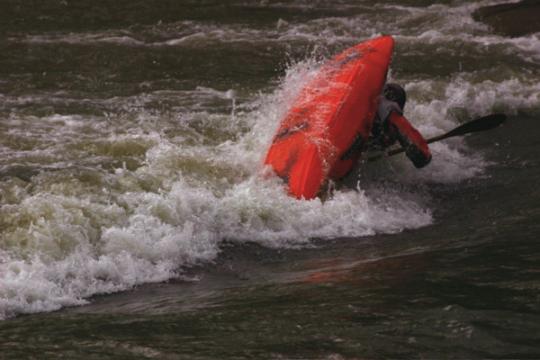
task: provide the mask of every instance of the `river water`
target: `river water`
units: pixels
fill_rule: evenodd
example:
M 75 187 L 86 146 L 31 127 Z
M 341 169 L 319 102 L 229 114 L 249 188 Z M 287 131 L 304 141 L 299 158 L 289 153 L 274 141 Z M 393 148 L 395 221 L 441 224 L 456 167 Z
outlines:
M 540 33 L 509 39 L 471 18 L 473 10 L 502 1 L 353 1 L 128 0 L 21 2 L 9 0 L 0 3 L 0 343 L 1 359 L 41 358 L 274 359 L 436 358 L 540 358 L 540 191 L 537 183 L 540 175 Z M 404 113 L 426 137 L 437 135 L 473 118 L 501 111 L 510 116 L 506 124 L 497 130 L 432 144 L 433 162 L 418 171 L 402 156 L 362 165 L 326 200 L 298 201 L 287 196 L 279 180 L 267 175 L 261 164 L 276 128 L 301 87 L 314 75 L 323 61 L 347 47 L 381 34 L 393 34 L 397 42 L 389 79 L 405 85 L 410 97 Z

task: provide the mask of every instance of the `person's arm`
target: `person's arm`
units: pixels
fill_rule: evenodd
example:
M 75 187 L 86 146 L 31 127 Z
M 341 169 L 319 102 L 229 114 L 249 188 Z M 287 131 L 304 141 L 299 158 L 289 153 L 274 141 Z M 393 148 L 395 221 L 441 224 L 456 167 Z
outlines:
M 396 112 L 392 112 L 388 119 L 388 125 L 396 134 L 397 139 L 403 148 L 405 148 L 407 157 L 412 161 L 415 167 L 421 168 L 427 165 L 431 160 L 432 156 L 427 143 L 423 137 L 410 123 L 405 117 Z

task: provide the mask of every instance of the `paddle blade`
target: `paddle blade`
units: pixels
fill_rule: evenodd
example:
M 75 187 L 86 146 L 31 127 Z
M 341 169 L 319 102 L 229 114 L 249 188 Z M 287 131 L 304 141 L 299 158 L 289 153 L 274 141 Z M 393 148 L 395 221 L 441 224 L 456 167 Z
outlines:
M 464 135 L 470 133 L 485 131 L 497 127 L 503 123 L 507 118 L 505 114 L 499 113 L 501 114 L 493 114 L 478 118 L 461 125 L 449 132 L 426 140 L 427 143 L 431 143 L 449 138 L 451 137 Z M 399 148 L 387 152 L 386 156 L 392 156 L 404 152 L 406 148 Z M 368 161 L 373 161 L 384 157 L 380 154 L 368 158 Z
M 506 114 L 492 114 L 471 121 L 464 124 L 454 129 L 446 134 L 444 138 L 463 135 L 470 133 L 484 131 L 492 129 L 502 124 L 506 119 Z

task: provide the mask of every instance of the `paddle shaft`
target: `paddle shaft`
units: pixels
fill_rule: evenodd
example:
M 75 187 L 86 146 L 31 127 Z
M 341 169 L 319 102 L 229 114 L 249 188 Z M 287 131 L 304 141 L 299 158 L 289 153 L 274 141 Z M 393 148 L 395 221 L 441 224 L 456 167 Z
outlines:
M 448 132 L 425 140 L 428 144 L 448 138 L 463 135 L 470 133 L 484 131 L 495 128 L 503 123 L 506 119 L 506 115 L 502 114 L 493 114 L 475 119 L 463 124 Z M 392 156 L 406 151 L 406 148 L 402 147 L 388 152 L 385 154 L 388 156 Z M 383 156 L 378 155 L 367 159 L 369 161 L 376 160 Z

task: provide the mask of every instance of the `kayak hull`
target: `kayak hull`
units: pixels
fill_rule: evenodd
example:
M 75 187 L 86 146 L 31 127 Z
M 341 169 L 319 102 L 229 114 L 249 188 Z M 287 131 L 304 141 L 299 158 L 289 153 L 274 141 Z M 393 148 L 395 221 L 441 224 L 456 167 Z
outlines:
M 330 60 L 322 66 L 315 78 L 304 87 L 281 123 L 265 158 L 265 164 L 270 165 L 276 174 L 287 183 L 289 193 L 296 198 L 310 199 L 315 197 L 328 178 L 337 179 L 347 174 L 357 161 L 359 154 L 344 159 L 344 155 L 354 142 L 363 141 L 367 143 L 378 104 L 378 99 L 385 81 L 393 49 L 394 43 L 392 36 L 382 36 L 356 45 L 347 49 Z

